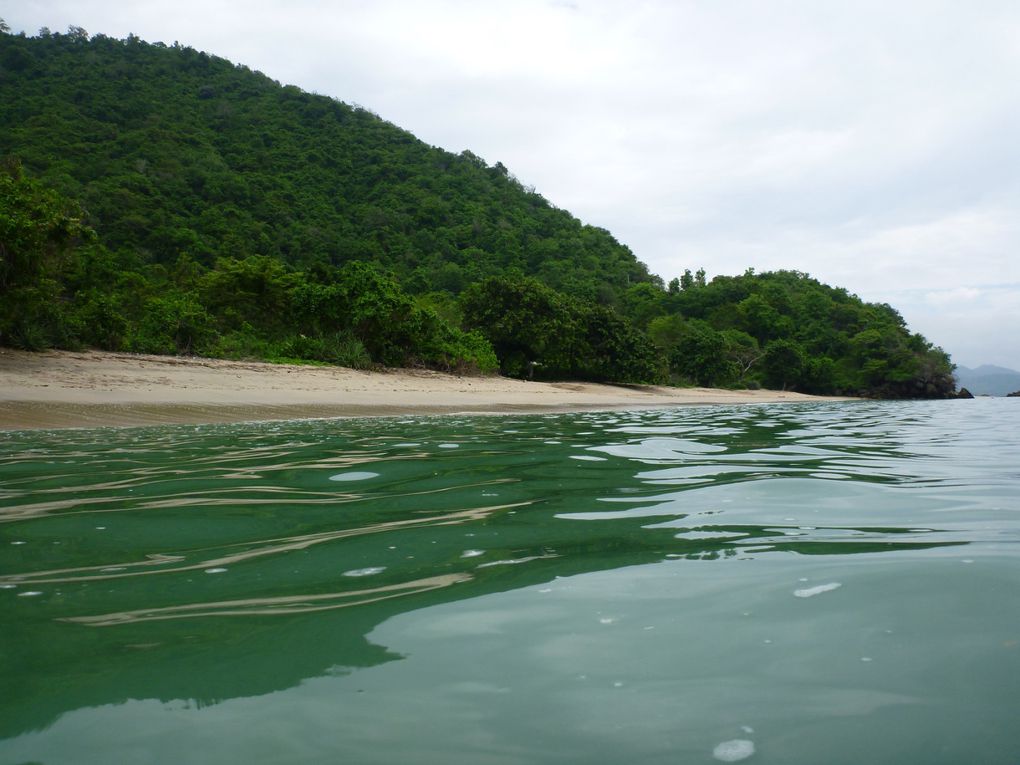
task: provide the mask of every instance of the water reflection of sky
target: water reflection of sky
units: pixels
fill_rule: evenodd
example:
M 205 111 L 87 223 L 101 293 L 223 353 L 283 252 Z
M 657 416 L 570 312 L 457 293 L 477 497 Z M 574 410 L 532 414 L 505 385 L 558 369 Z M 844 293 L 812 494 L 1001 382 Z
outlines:
M 158 744 L 200 763 L 235 750 L 254 763 L 346 756 L 357 761 L 398 761 L 418 740 L 418 761 L 562 761 L 557 752 L 576 752 L 578 762 L 710 757 L 720 742 L 753 739 L 757 753 L 789 762 L 840 761 L 810 744 L 826 735 L 850 739 L 851 720 L 889 747 L 926 724 L 952 725 L 964 743 L 963 720 L 989 731 L 1004 667 L 1015 667 L 1014 582 L 1020 429 L 1009 413 L 981 400 L 965 411 L 958 402 L 690 408 L 669 411 L 516 417 L 439 418 L 10 434 L 0 436 L 0 615 L 5 623 L 3 685 L 18 690 L 0 703 L 0 756 L 11 761 L 97 762 Z M 957 700 L 948 698 L 944 666 L 967 647 L 976 673 Z M 980 723 L 963 702 L 977 703 L 991 722 Z

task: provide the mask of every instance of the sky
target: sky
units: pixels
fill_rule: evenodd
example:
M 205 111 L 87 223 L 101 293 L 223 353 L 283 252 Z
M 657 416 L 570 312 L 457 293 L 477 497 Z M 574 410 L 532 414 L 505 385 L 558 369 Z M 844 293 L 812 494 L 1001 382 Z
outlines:
M 0 0 L 0 13 L 15 33 L 80 26 L 90 33 L 188 45 L 257 69 L 276 80 L 369 109 L 432 145 L 456 152 L 468 149 L 492 164 L 499 160 L 522 182 L 584 222 L 608 229 L 664 280 L 704 267 L 709 277 L 790 268 L 899 310 L 910 327 L 949 352 L 959 365 L 995 364 L 1020 370 L 1020 4 L 1012 0 L 879 0 L 363 0 L 12 0 Z

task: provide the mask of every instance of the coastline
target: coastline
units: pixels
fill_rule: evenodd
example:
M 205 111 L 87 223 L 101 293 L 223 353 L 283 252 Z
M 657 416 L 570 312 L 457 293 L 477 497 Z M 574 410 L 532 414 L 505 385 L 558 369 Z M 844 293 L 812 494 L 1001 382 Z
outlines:
M 425 370 L 360 371 L 346 368 L 90 351 L 50 351 L 37 353 L 0 348 L 0 430 L 176 424 L 195 424 L 290 419 L 460 413 L 527 413 L 646 408 L 682 405 L 762 403 L 838 400 L 846 398 L 810 396 L 793 392 L 596 384 L 580 382 L 532 382 L 499 377 L 458 376 Z

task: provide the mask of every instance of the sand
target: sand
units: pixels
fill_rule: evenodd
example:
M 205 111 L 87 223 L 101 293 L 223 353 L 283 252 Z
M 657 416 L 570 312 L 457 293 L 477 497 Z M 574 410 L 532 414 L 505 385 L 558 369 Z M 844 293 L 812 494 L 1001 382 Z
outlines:
M 341 368 L 88 351 L 84 352 L 51 351 L 37 354 L 0 348 L 0 430 L 74 427 L 129 426 L 168 423 L 206 423 L 285 419 L 469 412 L 532 413 L 594 409 L 625 409 L 698 404 L 732 404 L 809 401 L 821 398 L 790 392 L 608 385 L 576 382 L 546 383 L 494 377 L 458 376 L 423 370 L 363 371 Z

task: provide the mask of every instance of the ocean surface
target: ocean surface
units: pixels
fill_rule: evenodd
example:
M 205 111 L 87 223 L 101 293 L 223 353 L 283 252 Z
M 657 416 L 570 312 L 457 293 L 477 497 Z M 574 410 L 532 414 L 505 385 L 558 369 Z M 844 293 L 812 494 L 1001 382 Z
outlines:
M 0 764 L 460 763 L 475 765 L 561 763 L 1004 764 L 1020 764 L 1020 398 L 967 401 L 814 403 L 524 416 L 456 416 L 0 433 Z

